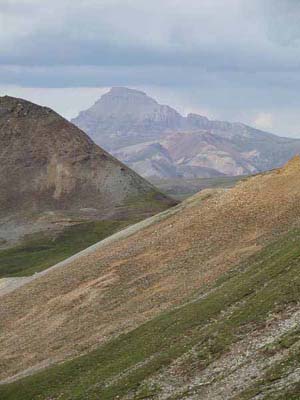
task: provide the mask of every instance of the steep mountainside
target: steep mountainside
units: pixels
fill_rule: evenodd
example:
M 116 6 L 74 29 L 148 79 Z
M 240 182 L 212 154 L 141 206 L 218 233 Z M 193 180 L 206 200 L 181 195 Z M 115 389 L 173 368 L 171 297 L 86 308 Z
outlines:
M 30 233 L 59 231 L 66 225 L 71 225 L 82 222 L 113 219 L 137 220 L 167 208 L 174 203 L 141 177 L 96 145 L 85 133 L 50 109 L 36 105 L 24 100 L 5 96 L 0 98 L 0 243 L 4 248 Z M 0 276 L 4 260 L 0 251 Z
M 283 168 L 244 180 L 229 190 L 204 191 L 174 208 L 140 223 L 94 246 L 60 265 L 31 278 L 30 282 L 1 297 L 0 312 L 2 328 L 0 336 L 1 376 L 7 383 L 0 386 L 0 395 L 6 399 L 139 399 L 143 398 L 164 399 L 297 399 L 299 394 L 300 363 L 299 306 L 300 284 L 299 262 L 300 226 L 300 158 L 296 157 Z M 85 355 L 35 374 L 37 369 L 84 353 Z M 9 381 L 29 374 L 33 375 L 13 383 Z
M 136 90 L 124 88 L 112 88 L 110 92 L 104 95 L 89 109 L 80 113 L 73 121 L 77 125 L 90 134 L 95 141 L 143 176 L 166 178 L 183 177 L 187 178 L 220 176 L 225 175 L 242 175 L 255 173 L 279 167 L 300 151 L 300 140 L 280 137 L 266 132 L 261 131 L 240 123 L 231 123 L 223 121 L 212 121 L 205 117 L 194 114 L 190 114 L 184 117 L 171 107 L 159 104 L 144 93 Z
M 1 189 L 0 196 L 0 208 L 1 212 L 15 211 L 19 209 L 45 210 L 52 209 L 76 209 L 92 207 L 104 212 L 111 213 L 115 212 L 116 208 L 126 204 L 127 199 L 139 196 L 144 196 L 155 191 L 150 184 L 108 154 L 92 142 L 86 134 L 48 108 L 38 106 L 23 100 L 3 96 L 0 100 L 0 138 L 1 142 L 0 169 Z

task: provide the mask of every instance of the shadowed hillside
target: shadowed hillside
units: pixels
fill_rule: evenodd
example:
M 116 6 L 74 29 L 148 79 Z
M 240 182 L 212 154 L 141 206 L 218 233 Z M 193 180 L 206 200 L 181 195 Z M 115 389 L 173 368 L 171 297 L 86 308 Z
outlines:
M 30 210 L 36 211 L 72 209 L 79 210 L 83 208 L 94 208 L 101 211 L 103 215 L 115 213 L 118 206 L 126 206 L 126 202 L 138 196 L 145 196 L 154 192 L 154 188 L 142 178 L 112 157 L 92 142 L 87 135 L 50 109 L 33 104 L 24 100 L 8 97 L 0 97 L 0 132 L 1 148 L 0 161 L 1 183 L 0 209 L 1 213 Z
M 19 99 L 5 96 L 0 99 L 0 249 L 0 276 L 5 276 L 32 273 L 63 259 L 114 232 L 132 223 L 163 210 L 176 203 L 142 178 L 99 147 L 82 131 L 50 109 Z

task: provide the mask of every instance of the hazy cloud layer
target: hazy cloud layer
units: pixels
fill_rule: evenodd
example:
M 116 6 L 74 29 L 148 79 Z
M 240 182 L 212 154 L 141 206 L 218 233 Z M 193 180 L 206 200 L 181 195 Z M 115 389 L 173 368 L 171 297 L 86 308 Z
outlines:
M 41 88 L 48 88 L 49 98 L 53 98 L 54 88 L 74 88 L 84 88 L 73 92 L 90 93 L 83 98 L 93 100 L 96 89 L 116 85 L 147 88 L 154 93 L 158 93 L 162 99 L 169 98 L 181 108 L 205 110 L 216 118 L 241 119 L 248 123 L 265 125 L 269 129 L 283 134 L 300 135 L 298 112 L 300 104 L 300 23 L 300 2 L 296 0 L 206 0 L 101 0 L 0 0 L 0 90 L 16 93 L 26 94 L 25 86 L 29 97 L 35 92 L 41 94 Z M 75 114 L 82 102 L 66 96 L 69 111 L 65 112 L 60 105 L 66 95 L 63 90 L 57 108 L 66 115 Z M 43 89 L 43 101 L 48 89 Z

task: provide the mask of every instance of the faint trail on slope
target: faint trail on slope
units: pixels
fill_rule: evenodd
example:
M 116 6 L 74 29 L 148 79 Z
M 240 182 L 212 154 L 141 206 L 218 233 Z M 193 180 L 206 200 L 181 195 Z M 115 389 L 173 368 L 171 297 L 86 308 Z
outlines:
M 130 226 L 126 228 L 83 250 L 45 270 L 28 277 L 4 278 L 0 280 L 0 297 L 17 289 L 22 286 L 35 280 L 42 276 L 43 276 L 54 270 L 65 266 L 74 261 L 82 256 L 85 256 L 115 242 L 126 238 L 145 228 L 150 226 L 175 214 L 180 210 L 190 205 L 191 200 L 183 203 L 169 209 Z

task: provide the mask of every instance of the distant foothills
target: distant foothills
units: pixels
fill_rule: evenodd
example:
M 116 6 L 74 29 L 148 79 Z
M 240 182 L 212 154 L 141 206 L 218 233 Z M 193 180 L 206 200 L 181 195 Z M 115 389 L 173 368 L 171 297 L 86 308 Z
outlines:
M 188 178 L 232 176 L 253 174 L 281 166 L 300 151 L 300 139 L 280 137 L 273 134 L 256 129 L 241 123 L 233 123 L 222 121 L 213 121 L 203 116 L 195 114 L 189 114 L 185 117 L 181 115 L 174 109 L 167 105 L 161 105 L 143 92 L 131 89 L 119 87 L 115 87 L 105 94 L 89 109 L 81 112 L 72 122 L 90 135 L 94 141 L 144 177 L 165 179 L 176 178 Z

